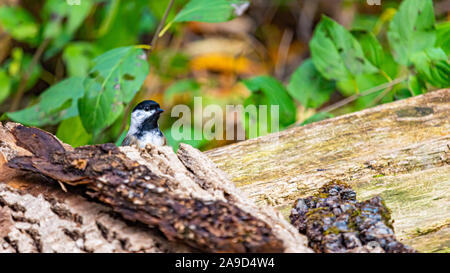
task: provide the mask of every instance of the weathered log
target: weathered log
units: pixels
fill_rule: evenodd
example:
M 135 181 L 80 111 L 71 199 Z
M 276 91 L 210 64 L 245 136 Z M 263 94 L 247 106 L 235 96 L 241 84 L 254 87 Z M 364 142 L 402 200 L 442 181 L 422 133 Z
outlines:
M 61 252 L 66 253 L 91 252 L 190 252 L 195 250 L 182 244 L 171 243 L 161 236 L 156 229 L 151 229 L 135 223 L 125 221 L 116 215 L 110 207 L 91 201 L 75 192 L 63 192 L 59 186 L 40 176 L 26 174 L 16 170 L 6 168 L 4 156 L 0 152 L 0 253 L 7 252 L 20 252 L 24 253 L 37 252 Z
M 407 244 L 421 251 L 449 251 L 449 179 L 449 138 L 450 90 L 441 90 L 417 97 L 384 105 L 371 109 L 229 146 L 206 152 L 222 169 L 227 172 L 238 186 L 260 205 L 268 204 L 277 207 L 287 216 L 294 200 L 311 194 L 327 182 L 338 179 L 346 181 L 357 191 L 358 197 L 364 200 L 377 194 L 381 195 L 392 210 L 397 237 Z M 0 212 L 0 251 L 28 252 L 33 251 L 101 251 L 105 252 L 122 251 L 194 251 L 191 247 L 168 242 L 157 230 L 122 220 L 108 207 L 89 200 L 70 189 L 68 193 L 61 192 L 59 186 L 39 177 L 27 175 L 5 167 L 5 161 L 17 156 L 31 155 L 28 151 L 16 145 L 13 136 L 0 126 Z M 120 148 L 129 158 L 146 166 L 158 176 L 172 179 L 182 183 L 174 183 L 170 191 L 179 196 L 234 202 L 244 210 L 269 224 L 278 238 L 282 238 L 287 251 L 308 251 L 303 237 L 298 237 L 285 221 L 277 221 L 277 215 L 270 210 L 259 210 L 239 195 L 232 185 L 226 183 L 222 184 L 224 175 L 220 171 L 209 172 L 209 162 L 198 168 L 197 153 L 181 147 L 178 157 L 168 149 L 151 148 L 143 152 L 130 148 Z M 72 150 L 66 145 L 62 146 L 67 150 Z M 191 157 L 182 154 L 191 153 Z
M 180 150 L 181 162 L 169 147 L 149 147 L 145 150 L 139 151 L 132 147 L 117 147 L 111 144 L 82 147 L 75 149 L 63 144 L 52 135 L 38 129 L 9 123 L 2 131 L 2 153 L 7 155 L 9 167 L 40 174 L 51 179 L 71 185 L 81 185 L 88 195 L 108 205 L 125 219 L 139 222 L 161 231 L 165 238 L 172 242 L 186 245 L 193 250 L 216 252 L 249 252 L 310 251 L 305 245 L 306 239 L 297 233 L 289 224 L 272 210 L 261 211 L 237 193 L 232 183 L 203 154 L 189 146 L 182 146 Z M 33 228 L 21 229 L 13 222 L 24 215 L 30 206 L 27 202 L 21 206 L 22 215 L 13 215 L 18 203 L 13 201 L 10 193 L 15 192 L 6 186 L 0 190 L 0 205 L 4 211 L 1 218 L 7 223 L 8 228 L 2 230 L 6 250 L 27 251 L 27 247 L 20 247 L 24 240 L 19 236 L 11 240 L 12 226 L 19 235 L 28 234 L 32 239 L 35 251 L 61 250 L 48 241 L 56 238 L 46 237 L 40 229 Z M 84 232 L 64 229 L 64 234 L 79 243 L 79 251 L 103 251 L 104 249 L 86 247 Z M 76 217 L 66 208 L 67 218 L 77 218 L 79 226 L 83 224 L 81 215 Z M 179 249 L 168 243 L 167 251 L 189 251 L 189 248 Z M 122 249 L 117 251 L 127 251 L 131 247 L 123 246 L 129 239 L 120 239 Z M 100 231 L 109 230 L 108 226 L 101 225 Z M 144 250 L 153 251 L 151 243 Z M 32 219 L 27 222 L 38 222 L 44 219 Z M 153 230 L 150 237 L 156 237 Z M 186 162 L 189 167 L 185 167 L 182 162 Z
M 397 238 L 420 251 L 450 251 L 450 89 L 445 89 L 418 96 L 301 127 L 294 128 L 281 132 L 205 152 L 219 167 L 229 175 L 232 181 L 259 205 L 272 205 L 281 211 L 287 217 L 296 199 L 313 194 L 323 185 L 334 180 L 340 180 L 349 183 L 362 201 L 379 194 L 392 211 Z

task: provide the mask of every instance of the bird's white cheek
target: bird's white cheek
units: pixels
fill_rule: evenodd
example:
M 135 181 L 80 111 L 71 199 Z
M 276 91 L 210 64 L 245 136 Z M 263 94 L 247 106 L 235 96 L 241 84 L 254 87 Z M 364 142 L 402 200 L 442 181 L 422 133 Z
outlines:
M 149 111 L 138 110 L 138 111 L 133 112 L 131 117 L 132 121 L 138 122 L 142 122 L 146 119 L 151 116 L 155 113 L 155 110 Z
M 130 123 L 129 134 L 135 134 L 140 124 L 145 120 L 146 116 L 144 111 L 138 110 L 140 111 L 134 111 L 131 115 L 131 121 Z
M 131 123 L 135 125 L 141 124 L 149 115 L 144 111 L 139 110 L 132 113 L 131 119 Z

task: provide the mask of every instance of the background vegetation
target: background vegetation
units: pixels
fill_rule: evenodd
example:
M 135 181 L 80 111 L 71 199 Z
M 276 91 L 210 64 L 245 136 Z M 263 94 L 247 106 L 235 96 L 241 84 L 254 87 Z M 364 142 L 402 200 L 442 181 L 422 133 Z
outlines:
M 80 5 L 73 5 L 77 0 L 21 0 L 0 0 L 0 112 L 2 120 L 11 120 L 28 125 L 41 127 L 56 134 L 60 139 L 74 146 L 108 142 L 120 143 L 127 129 L 130 109 L 142 99 L 155 99 L 169 112 L 174 105 L 182 103 L 192 106 L 194 96 L 202 96 L 204 104 L 233 104 L 280 105 L 280 129 L 296 126 L 428 92 L 450 86 L 450 17 L 448 0 L 437 1 L 427 0 L 382 1 L 380 6 L 369 5 L 368 1 L 318 0 L 251 1 L 231 0 L 177 0 L 173 1 L 151 0 L 80 0 Z M 165 113 L 160 123 L 171 145 L 176 148 L 178 144 L 171 136 L 171 124 L 176 120 Z M 230 142 L 204 139 L 186 142 L 202 149 L 210 149 Z M 229 126 L 248 126 L 248 121 L 258 121 L 258 117 L 248 116 Z

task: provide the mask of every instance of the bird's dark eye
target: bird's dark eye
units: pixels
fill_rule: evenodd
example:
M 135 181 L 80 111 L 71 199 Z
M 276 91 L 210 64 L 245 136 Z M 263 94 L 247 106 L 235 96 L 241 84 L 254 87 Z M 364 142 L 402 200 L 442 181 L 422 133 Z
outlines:
M 146 111 L 150 111 L 150 108 L 149 107 L 145 107 L 144 110 Z

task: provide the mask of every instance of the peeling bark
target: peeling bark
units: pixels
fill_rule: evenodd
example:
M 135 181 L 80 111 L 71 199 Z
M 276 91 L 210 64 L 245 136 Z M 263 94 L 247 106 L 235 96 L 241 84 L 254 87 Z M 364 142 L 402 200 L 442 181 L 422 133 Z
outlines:
M 167 243 L 156 231 L 131 223 L 125 222 L 109 208 L 103 205 L 88 201 L 84 198 L 70 193 L 61 193 L 60 189 L 42 184 L 37 187 L 45 188 L 45 194 L 34 195 L 7 185 L 0 184 L 0 223 L 0 252 L 126 252 L 180 252 L 193 251 L 186 247 Z M 28 190 L 39 191 L 34 185 L 29 185 Z M 33 184 L 40 183 L 38 177 L 29 178 L 34 180 Z
M 22 147 L 21 153 L 14 154 L 10 149 L 2 154 L 7 154 L 9 167 L 40 174 L 48 178 L 46 183 L 56 180 L 77 187 L 69 188 L 70 192 L 83 190 L 88 195 L 106 204 L 126 219 L 142 223 L 161 232 L 158 236 L 175 243 L 185 245 L 184 250 L 194 249 L 211 252 L 274 252 L 287 251 L 308 252 L 305 238 L 301 236 L 280 216 L 273 212 L 266 214 L 254 214 L 258 209 L 235 192 L 226 193 L 223 187 L 214 187 L 218 181 L 210 182 L 212 177 L 191 173 L 168 147 L 154 147 L 148 146 L 146 150 L 139 151 L 131 147 L 117 147 L 110 144 L 82 147 L 73 149 L 64 145 L 52 135 L 37 129 L 9 123 L 1 134 L 11 133 L 14 140 L 10 147 Z M 40 230 L 29 227 L 12 239 L 7 236 L 4 244 L 9 246 L 9 250 L 49 252 L 49 248 L 42 242 Z M 61 219 L 83 226 L 83 217 L 71 211 L 71 206 L 65 206 L 56 202 L 47 212 Z M 83 232 L 69 228 L 63 228 L 64 236 L 75 242 L 79 251 L 93 251 L 83 245 Z M 109 225 L 96 221 L 95 226 L 99 236 L 107 241 L 111 239 Z M 123 238 L 118 240 L 123 252 L 130 244 L 129 239 Z M 21 248 L 19 243 L 26 242 L 25 233 L 34 247 Z M 204 156 L 198 152 L 206 162 L 202 169 L 216 167 Z M 232 195 L 242 203 L 236 204 L 226 198 Z M 224 176 L 220 183 L 227 183 L 230 190 L 234 187 Z M 11 191 L 7 185 L 0 189 L 1 194 Z M 6 201 L 2 207 L 10 208 L 11 202 Z M 199 181 L 206 181 L 209 187 L 205 187 Z M 141 229 L 145 229 L 144 225 L 136 225 Z M 73 249 L 63 249 L 62 251 L 76 251 Z M 8 146 L 2 141 L 2 147 Z

